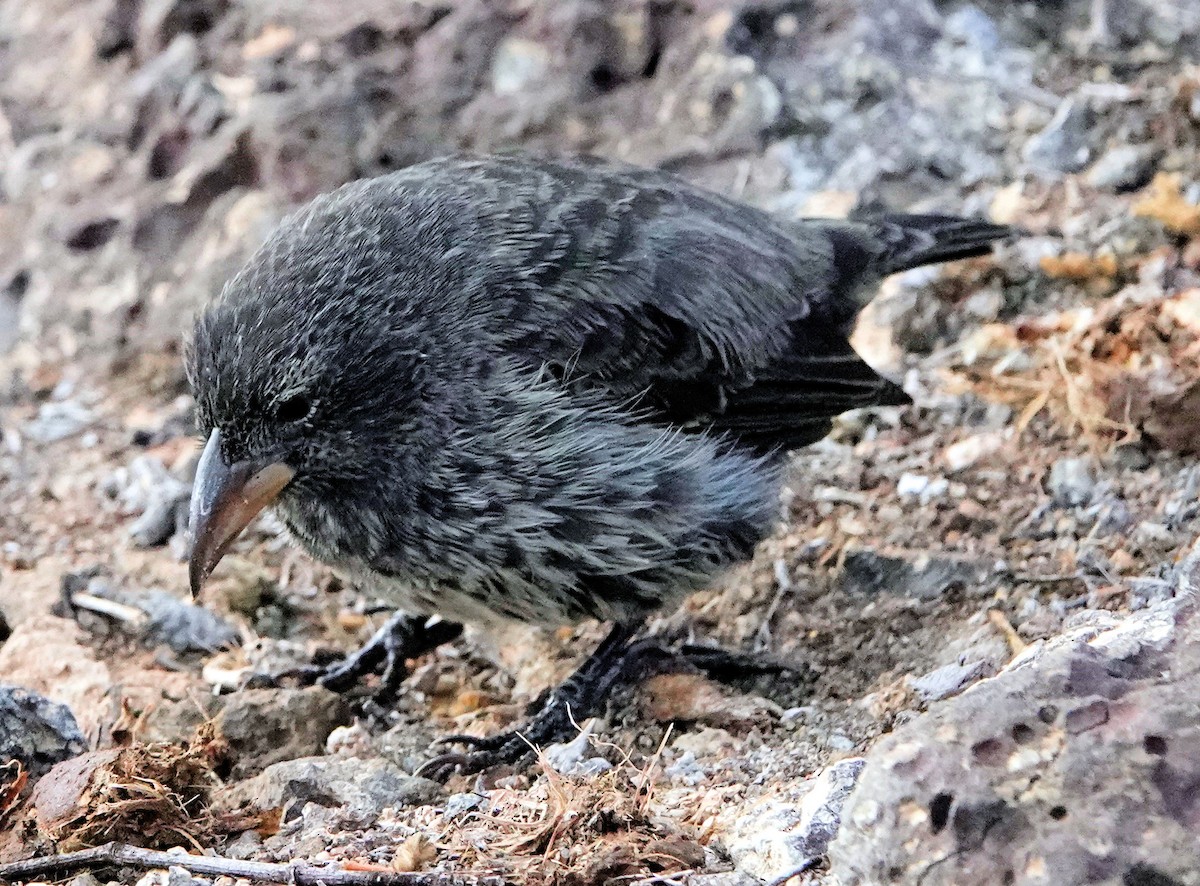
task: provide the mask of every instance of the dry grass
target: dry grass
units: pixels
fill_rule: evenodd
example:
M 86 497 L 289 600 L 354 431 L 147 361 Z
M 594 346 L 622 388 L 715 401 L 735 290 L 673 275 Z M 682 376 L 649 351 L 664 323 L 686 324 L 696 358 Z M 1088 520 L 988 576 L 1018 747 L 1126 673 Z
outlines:
M 1018 430 L 1023 429 L 1034 416 L 1046 409 L 1060 425 L 1098 441 L 1117 442 L 1145 434 L 1166 449 L 1192 453 L 1200 442 L 1193 439 L 1195 411 L 1195 379 L 1200 376 L 1200 289 L 1148 299 L 1133 286 L 1110 301 L 1025 321 L 1018 325 L 994 324 L 983 327 L 963 345 L 960 362 L 949 370 L 948 387 L 971 391 L 988 399 L 1006 403 L 1019 411 Z
M 57 767 L 39 781 L 21 827 L 31 843 L 63 852 L 99 845 L 111 841 L 126 842 L 150 848 L 166 848 L 182 844 L 199 850 L 210 844 L 215 834 L 228 830 L 228 822 L 220 821 L 209 809 L 210 794 L 219 783 L 214 768 L 226 750 L 210 724 L 203 725 L 193 740 L 182 744 L 155 743 L 91 752 Z
M 456 866 L 494 868 L 497 858 L 504 861 L 504 875 L 516 882 L 538 886 L 590 886 L 602 883 L 632 883 L 677 875 L 703 865 L 704 849 L 691 829 L 653 815 L 654 791 L 662 750 L 670 735 L 669 730 L 658 750 L 640 767 L 633 764 L 627 751 L 610 743 L 592 741 L 619 761 L 612 769 L 597 775 L 575 778 L 556 771 L 540 750 L 537 754 L 537 779 L 527 788 L 498 788 L 489 792 L 489 808 L 443 834 L 438 847 L 458 859 Z
M 1182 193 L 1183 183 L 1180 175 L 1168 173 L 1159 173 L 1153 181 L 1144 197 L 1132 207 L 1136 216 L 1153 218 L 1161 223 L 1169 232 L 1188 237 L 1200 237 L 1200 207 L 1187 202 Z

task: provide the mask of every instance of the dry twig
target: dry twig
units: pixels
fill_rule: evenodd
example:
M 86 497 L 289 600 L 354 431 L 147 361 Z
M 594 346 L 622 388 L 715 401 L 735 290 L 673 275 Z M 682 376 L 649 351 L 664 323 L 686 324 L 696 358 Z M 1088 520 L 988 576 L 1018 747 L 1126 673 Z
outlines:
M 268 863 L 150 850 L 115 842 L 94 848 L 0 865 L 0 880 L 10 882 L 60 876 L 85 868 L 111 866 L 131 867 L 139 869 L 180 867 L 194 874 L 222 876 L 298 886 L 504 886 L 501 877 L 488 875 L 479 876 L 435 872 L 421 873 L 386 870 L 351 870 L 334 864 Z
M 1013 655 L 1019 655 L 1027 646 L 1002 610 L 993 608 L 988 610 L 987 614 L 990 622 L 1001 634 L 1008 644 Z

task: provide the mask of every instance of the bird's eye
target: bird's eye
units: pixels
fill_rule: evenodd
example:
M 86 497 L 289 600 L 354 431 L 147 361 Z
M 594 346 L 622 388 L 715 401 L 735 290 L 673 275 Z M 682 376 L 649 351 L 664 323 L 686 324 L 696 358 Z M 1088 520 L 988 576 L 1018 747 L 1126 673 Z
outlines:
M 301 394 L 297 394 L 287 397 L 278 403 L 276 410 L 276 419 L 283 423 L 293 423 L 301 421 L 308 417 L 312 408 L 312 403 L 307 397 Z

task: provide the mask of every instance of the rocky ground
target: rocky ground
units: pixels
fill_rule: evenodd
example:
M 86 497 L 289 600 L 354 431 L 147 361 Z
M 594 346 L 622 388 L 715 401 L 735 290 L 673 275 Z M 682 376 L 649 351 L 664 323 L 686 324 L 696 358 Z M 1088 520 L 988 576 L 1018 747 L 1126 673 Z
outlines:
M 1187 0 L 1058 0 L 1054 3 L 803 0 L 735 4 L 706 0 L 327 2 L 199 0 L 0 0 L 0 765 L 0 857 L 65 852 L 110 840 L 260 861 L 336 862 L 362 870 L 496 873 L 516 883 L 907 883 L 1200 884 L 1200 616 L 1196 615 L 1200 390 L 1200 8 Z M 702 184 L 785 214 L 837 214 L 888 207 L 987 214 L 1029 233 L 994 257 L 893 279 L 859 328 L 859 349 L 913 393 L 915 406 L 846 416 L 829 439 L 795 456 L 777 533 L 748 565 L 655 627 L 783 659 L 795 670 L 730 688 L 687 675 L 656 678 L 529 767 L 439 785 L 411 775 L 437 733 L 497 730 L 575 663 L 600 630 L 474 634 L 414 664 L 397 711 L 371 718 L 362 701 L 311 688 L 242 688 L 251 675 L 352 649 L 387 615 L 289 547 L 266 518 L 220 567 L 199 608 L 187 601 L 183 555 L 187 497 L 197 452 L 178 353 L 188 320 L 289 207 L 351 178 L 380 173 L 450 149 L 515 147 L 547 152 L 585 151 L 673 169 Z M 175 867 L 143 879 L 183 886 L 190 877 Z

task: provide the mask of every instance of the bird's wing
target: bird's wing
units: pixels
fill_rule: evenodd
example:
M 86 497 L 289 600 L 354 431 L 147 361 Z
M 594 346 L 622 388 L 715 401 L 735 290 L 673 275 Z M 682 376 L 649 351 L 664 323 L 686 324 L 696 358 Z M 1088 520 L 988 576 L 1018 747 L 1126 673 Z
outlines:
M 887 216 L 869 222 L 789 221 L 699 188 L 672 174 L 585 158 L 555 161 L 519 156 L 460 157 L 414 167 L 411 180 L 459 194 L 460 215 L 480 213 L 489 246 L 483 264 L 494 270 L 504 296 L 498 308 L 503 349 L 559 377 L 564 384 L 600 393 L 605 401 L 639 410 L 645 417 L 687 429 L 712 429 L 764 450 L 801 446 L 823 437 L 833 416 L 855 407 L 908 403 L 902 391 L 863 362 L 847 341 L 858 313 L 884 275 L 907 267 L 978 254 L 1007 230 L 984 223 L 938 216 Z
M 531 231 L 518 256 L 502 256 L 521 278 L 524 295 L 511 300 L 523 309 L 509 319 L 508 346 L 571 385 L 601 391 L 609 402 L 626 404 L 651 419 L 688 429 L 723 431 L 761 450 L 789 448 L 813 442 L 828 433 L 830 417 L 860 406 L 908 402 L 902 391 L 863 362 L 846 341 L 857 312 L 857 277 L 872 273 L 864 262 L 855 273 L 837 265 L 835 241 L 820 223 L 806 228 L 704 191 L 670 174 L 581 161 L 522 161 L 516 166 L 489 170 L 488 181 L 507 175 L 538 194 L 533 201 L 514 200 L 496 192 L 490 198 L 516 216 L 507 227 Z

